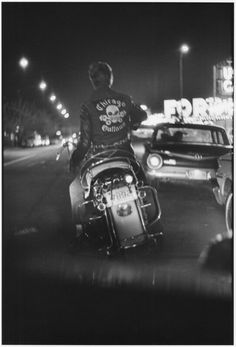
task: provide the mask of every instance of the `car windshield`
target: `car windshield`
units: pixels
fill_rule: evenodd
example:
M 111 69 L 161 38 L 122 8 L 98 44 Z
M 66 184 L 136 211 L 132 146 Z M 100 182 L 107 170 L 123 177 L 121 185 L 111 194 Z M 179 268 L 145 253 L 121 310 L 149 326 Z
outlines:
M 191 128 L 181 127 L 183 128 L 177 127 L 164 127 L 157 130 L 156 137 L 156 142 L 161 143 L 175 142 L 188 143 L 195 143 L 216 144 L 224 144 L 224 139 L 221 131 L 213 129 Z

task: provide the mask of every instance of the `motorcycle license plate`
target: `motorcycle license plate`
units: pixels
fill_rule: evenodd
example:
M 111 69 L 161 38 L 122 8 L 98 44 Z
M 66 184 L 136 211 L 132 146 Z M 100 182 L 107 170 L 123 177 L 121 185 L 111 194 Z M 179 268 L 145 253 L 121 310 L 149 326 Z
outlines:
M 130 185 L 130 190 L 127 186 L 116 189 L 113 189 L 112 192 L 110 191 L 105 194 L 105 195 L 107 202 L 107 207 L 109 207 L 120 204 L 125 203 L 129 201 L 137 199 L 137 195 L 136 190 L 134 185 Z

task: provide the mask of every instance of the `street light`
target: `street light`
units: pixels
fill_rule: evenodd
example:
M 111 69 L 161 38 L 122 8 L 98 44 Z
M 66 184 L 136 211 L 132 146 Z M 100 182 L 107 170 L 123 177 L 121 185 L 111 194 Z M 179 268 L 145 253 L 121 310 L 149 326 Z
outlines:
M 19 61 L 19 63 L 20 67 L 24 70 L 28 67 L 29 63 L 28 59 L 24 57 L 22 57 Z
M 66 113 L 64 116 L 64 118 L 69 118 L 69 113 Z
M 53 102 L 56 100 L 56 97 L 53 93 L 50 97 L 50 101 Z
M 62 115 L 65 115 L 67 113 L 66 109 L 63 109 L 61 112 Z
M 57 109 L 60 110 L 62 109 L 62 104 L 59 103 L 57 106 Z
M 47 86 L 46 82 L 42 80 L 39 84 L 39 88 L 43 91 L 47 88 Z
M 182 99 L 183 95 L 183 55 L 188 53 L 190 48 L 189 47 L 187 44 L 182 44 L 179 50 L 180 53 L 179 58 L 179 73 L 180 89 L 180 100 Z

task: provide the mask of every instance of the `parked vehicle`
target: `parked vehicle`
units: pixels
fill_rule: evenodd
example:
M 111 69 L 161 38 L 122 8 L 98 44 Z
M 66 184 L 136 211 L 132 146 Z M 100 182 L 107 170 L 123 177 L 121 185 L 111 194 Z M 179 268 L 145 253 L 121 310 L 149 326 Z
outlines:
M 42 146 L 49 146 L 50 145 L 50 141 L 49 136 L 45 135 L 47 136 L 42 137 L 42 138 L 41 142 Z
M 233 217 L 232 213 L 233 197 L 233 167 L 232 169 L 233 163 L 233 151 L 230 151 L 228 154 L 221 156 L 218 160 L 219 167 L 216 173 L 216 179 L 217 181 L 215 187 L 213 188 L 213 192 L 216 200 L 218 204 L 223 206 L 225 210 L 225 218 L 227 230 L 231 232 L 233 228 Z
M 231 235 L 233 231 L 233 192 L 231 191 L 228 195 L 226 200 L 225 209 L 225 220 L 228 233 Z
M 196 180 L 210 181 L 213 185 L 216 184 L 216 172 L 218 168 L 218 163 L 217 159 L 231 150 L 230 144 L 224 128 L 217 126 L 198 124 L 174 123 L 160 123 L 155 129 L 151 141 L 146 146 L 146 153 L 144 157 L 144 164 L 147 170 L 148 175 L 159 180 L 164 179 L 173 179 Z
M 154 127 L 150 126 L 146 126 L 141 124 L 139 128 L 135 130 L 132 130 L 132 134 L 131 132 L 132 138 L 133 140 L 144 139 L 150 139 L 152 136 L 154 131 Z
M 122 150 L 107 150 L 88 159 L 83 161 L 80 171 L 81 172 L 80 179 L 85 192 L 85 202 L 82 204 L 86 211 L 83 215 L 83 231 L 90 243 L 96 246 L 96 248 L 104 251 L 108 255 L 148 243 L 149 239 L 157 243 L 162 235 L 162 230 L 160 222 L 161 212 L 160 206 L 156 190 L 152 187 L 147 185 L 144 173 L 140 165 L 130 153 Z
M 232 191 L 232 184 L 233 180 L 232 175 L 233 155 L 232 151 L 222 156 L 218 159 L 218 169 L 216 173 L 217 184 L 213 191 L 217 202 L 221 205 L 225 205 L 228 196 Z
M 22 140 L 22 146 L 25 147 L 37 147 L 42 145 L 42 139 L 40 134 L 36 133 L 34 133 L 34 134 L 27 137 Z

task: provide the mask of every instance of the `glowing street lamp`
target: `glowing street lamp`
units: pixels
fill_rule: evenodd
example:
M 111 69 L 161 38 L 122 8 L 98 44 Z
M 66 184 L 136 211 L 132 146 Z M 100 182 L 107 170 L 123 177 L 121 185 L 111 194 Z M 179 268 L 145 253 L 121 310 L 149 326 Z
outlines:
M 182 44 L 179 49 L 180 54 L 179 55 L 179 74 L 180 90 L 180 100 L 182 99 L 183 95 L 183 55 L 188 53 L 190 48 L 189 47 L 187 44 Z
M 41 81 L 39 85 L 39 87 L 43 92 L 47 87 L 47 85 L 45 81 Z
M 57 106 L 57 109 L 60 110 L 62 109 L 62 104 L 59 103 Z
M 22 57 L 19 61 L 19 63 L 20 67 L 24 70 L 28 67 L 29 63 L 28 59 L 24 57 Z
M 65 115 L 67 113 L 66 109 L 63 109 L 61 112 L 62 115 Z
M 64 116 L 64 118 L 69 118 L 70 114 L 69 116 L 69 113 L 66 113 Z
M 180 48 L 180 51 L 183 53 L 188 53 L 189 51 L 189 46 L 187 44 L 183 44 Z
M 50 101 L 53 102 L 56 100 L 56 97 L 53 93 L 50 97 Z

